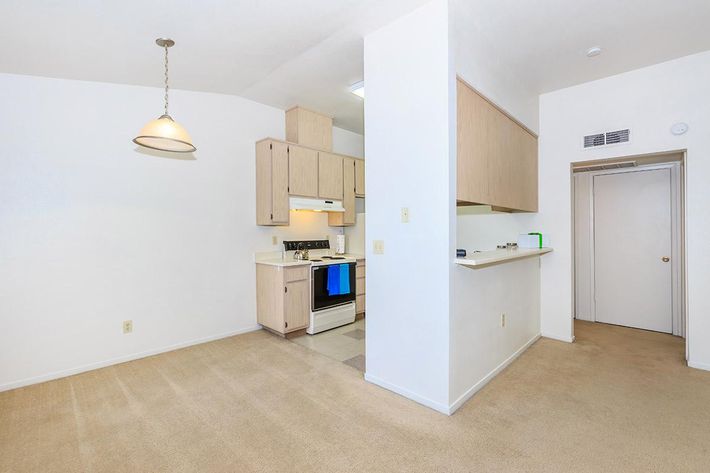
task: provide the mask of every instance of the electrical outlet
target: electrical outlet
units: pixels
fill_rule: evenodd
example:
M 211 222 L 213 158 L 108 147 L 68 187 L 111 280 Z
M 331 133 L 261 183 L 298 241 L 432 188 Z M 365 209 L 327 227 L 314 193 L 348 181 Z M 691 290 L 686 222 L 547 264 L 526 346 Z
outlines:
M 382 240 L 373 240 L 373 253 L 376 254 L 384 254 L 384 241 Z
M 501 327 L 504 328 L 505 328 L 506 324 L 506 314 L 504 313 L 502 314 L 501 315 Z
M 278 243 L 278 237 L 275 235 L 273 235 L 272 238 L 272 245 L 277 245 Z
M 404 223 L 409 223 L 409 209 L 406 207 L 402 207 L 401 210 L 401 222 Z
M 123 322 L 123 333 L 126 334 L 131 333 L 133 330 L 133 325 L 132 320 L 127 320 Z

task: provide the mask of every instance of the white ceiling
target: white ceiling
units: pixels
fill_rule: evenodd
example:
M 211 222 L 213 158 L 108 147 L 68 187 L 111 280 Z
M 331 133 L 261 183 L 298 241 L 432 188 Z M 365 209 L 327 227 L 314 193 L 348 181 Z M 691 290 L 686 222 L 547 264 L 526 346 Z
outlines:
M 1 0 L 0 5 L 0 72 L 161 87 L 163 79 L 163 54 L 153 41 L 160 36 L 174 38 L 176 45 L 170 52 L 170 75 L 172 88 L 235 94 L 281 108 L 300 104 L 333 116 L 340 127 L 362 132 L 362 100 L 349 93 L 349 85 L 363 79 L 362 39 L 364 35 L 423 4 L 426 0 L 77 0 Z
M 423 4 L 427 0 L 142 0 L 105 1 L 3 0 L 0 5 L 0 72 L 154 86 L 162 86 L 162 52 L 152 43 L 157 36 L 170 36 L 178 43 L 171 51 L 171 87 L 234 94 L 284 109 L 298 103 L 334 116 L 337 126 L 362 132 L 362 101 L 347 91 L 350 84 L 362 79 L 362 36 Z M 453 0 L 457 40 L 475 42 L 471 49 L 493 74 L 513 80 L 529 93 L 541 93 L 710 49 L 710 0 L 685 0 L 677 2 L 654 0 Z M 604 48 L 603 55 L 589 60 L 583 53 L 594 44 Z
M 624 72 L 710 49 L 710 0 L 468 0 L 454 0 L 456 37 L 458 41 L 469 41 L 466 50 L 475 55 L 490 71 L 490 75 L 511 80 L 531 93 L 539 94 Z M 604 49 L 601 55 L 591 58 L 586 57 L 586 51 L 595 45 Z

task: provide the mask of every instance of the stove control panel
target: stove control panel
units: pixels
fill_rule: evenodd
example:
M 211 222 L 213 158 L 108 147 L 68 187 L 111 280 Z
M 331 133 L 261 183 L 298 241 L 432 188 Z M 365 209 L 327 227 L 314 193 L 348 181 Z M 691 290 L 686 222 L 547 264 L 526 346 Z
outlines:
M 293 241 L 283 241 L 285 251 L 294 251 L 300 249 L 306 249 L 310 250 L 319 249 L 330 249 L 330 245 L 329 240 L 325 239 L 326 240 L 315 240 Z

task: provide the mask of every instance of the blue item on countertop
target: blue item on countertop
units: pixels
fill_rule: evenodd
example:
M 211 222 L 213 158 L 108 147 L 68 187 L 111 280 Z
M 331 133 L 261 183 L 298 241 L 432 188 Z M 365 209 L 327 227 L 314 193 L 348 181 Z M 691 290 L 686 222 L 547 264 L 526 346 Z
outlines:
M 349 294 L 350 292 L 350 264 L 338 264 L 339 270 L 339 283 L 340 295 Z
M 327 287 L 328 295 L 332 296 L 341 294 L 340 289 L 340 274 L 339 265 L 329 265 L 327 269 Z
M 456 257 L 461 258 L 466 257 L 467 253 L 465 249 L 457 249 L 456 252 Z

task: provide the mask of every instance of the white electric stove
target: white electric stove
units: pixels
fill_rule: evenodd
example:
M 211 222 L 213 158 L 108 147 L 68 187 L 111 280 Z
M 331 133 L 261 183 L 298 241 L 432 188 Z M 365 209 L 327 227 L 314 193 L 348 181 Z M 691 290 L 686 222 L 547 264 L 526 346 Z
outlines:
M 356 290 L 355 259 L 333 254 L 328 240 L 305 240 L 301 241 L 284 241 L 284 260 L 295 259 L 296 250 L 308 250 L 308 260 L 311 266 L 311 284 L 310 319 L 307 333 L 313 334 L 351 323 L 355 321 L 355 298 Z

